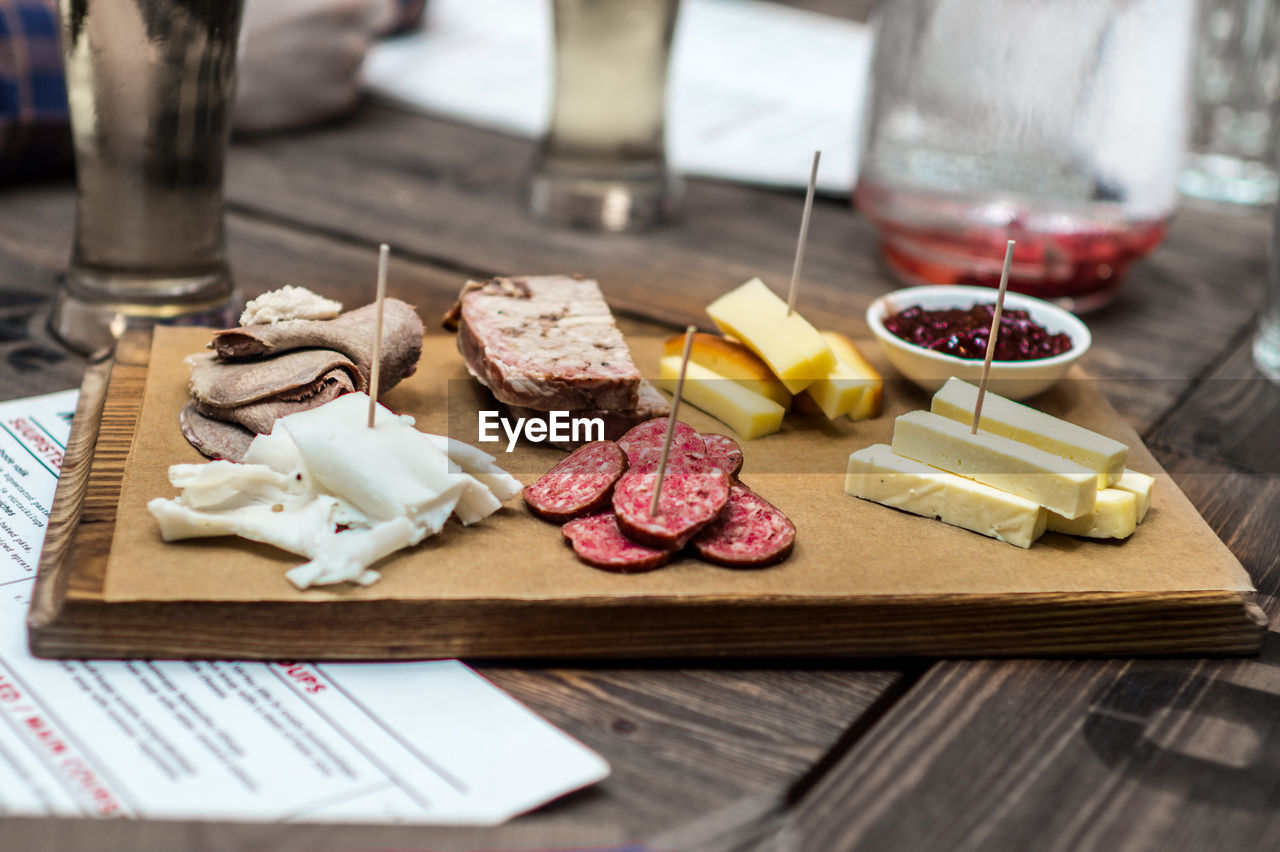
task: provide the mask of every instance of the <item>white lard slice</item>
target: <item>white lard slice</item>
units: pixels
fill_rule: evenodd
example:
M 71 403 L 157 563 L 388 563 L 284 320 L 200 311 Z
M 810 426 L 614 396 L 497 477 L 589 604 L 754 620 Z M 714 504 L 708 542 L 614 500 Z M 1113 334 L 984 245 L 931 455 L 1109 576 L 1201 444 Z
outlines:
M 182 504 L 179 500 L 153 499 L 148 504 L 148 509 L 158 520 L 162 536 L 166 541 L 232 535 L 273 546 L 301 556 L 312 557 L 319 542 L 334 532 L 337 501 L 330 497 L 322 495 L 298 506 L 278 511 L 270 504 L 253 504 L 220 511 L 204 511 Z
M 286 575 L 300 590 L 313 585 L 328 584 L 351 581 L 368 586 L 380 577 L 376 571 L 368 570 L 368 566 L 403 548 L 417 544 L 427 536 L 428 532 L 424 527 L 416 525 L 407 518 L 402 517 L 364 529 L 350 529 L 325 538 L 312 561 L 290 570 Z
M 439 450 L 445 453 L 453 464 L 451 470 L 465 472 L 487 486 L 497 500 L 503 502 L 520 493 L 523 487 L 520 481 L 497 465 L 495 457 L 471 445 L 453 438 L 441 435 L 425 434 L 426 438 L 432 442 Z
M 181 464 L 171 466 L 168 471 L 170 483 L 183 491 L 179 500 L 185 505 L 195 509 L 206 510 L 229 509 L 259 503 L 280 504 L 290 507 L 309 501 L 311 495 L 293 475 L 279 473 L 263 465 L 234 463 L 227 461 L 215 461 L 205 464 Z

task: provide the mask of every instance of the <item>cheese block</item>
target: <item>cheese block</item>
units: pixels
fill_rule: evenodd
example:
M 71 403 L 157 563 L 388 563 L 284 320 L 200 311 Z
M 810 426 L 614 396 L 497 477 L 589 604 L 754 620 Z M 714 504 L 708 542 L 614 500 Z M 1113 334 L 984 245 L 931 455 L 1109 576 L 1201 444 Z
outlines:
M 888 445 L 876 444 L 850 454 L 845 489 L 847 493 L 922 516 L 929 517 L 1025 548 L 1042 535 L 1046 528 L 1046 511 L 1035 503 L 1000 490 L 895 454 Z
M 883 382 L 880 376 L 846 336 L 833 332 L 821 332 L 822 336 L 828 343 L 836 357 L 836 364 L 827 375 L 811 384 L 803 393 L 809 396 L 829 419 L 848 414 L 853 420 L 866 419 L 879 413 Z
M 836 359 L 828 344 L 813 326 L 797 312 L 788 315 L 786 303 L 775 294 L 758 278 L 754 278 L 712 302 L 707 309 L 708 315 L 724 333 L 742 342 L 760 357 L 790 392 L 797 393 L 824 376 L 834 367 Z
M 1136 520 L 1139 524 L 1144 520 L 1150 508 L 1153 488 L 1155 481 L 1153 477 L 1126 468 L 1113 487 L 1136 495 Z
M 1124 539 L 1133 534 L 1137 524 L 1137 498 L 1133 493 L 1114 488 L 1098 490 L 1093 511 L 1074 519 L 1068 519 L 1056 513 L 1048 513 L 1048 531 L 1092 538 L 1109 538 Z
M 684 400 L 723 422 L 744 439 L 752 439 L 776 432 L 780 429 L 786 409 L 769 398 L 700 365 L 690 362 L 687 367 L 682 393 Z M 681 355 L 661 357 L 658 384 L 673 393 L 681 365 Z
M 1099 474 L 1099 487 L 1109 487 L 1119 479 L 1127 460 L 1127 446 L 1120 442 L 988 391 L 985 395 L 979 429 L 1018 441 L 1068 459 L 1093 470 Z M 932 412 L 965 424 L 971 425 L 978 392 L 975 386 L 952 376 L 934 396 L 931 406 Z
M 882 413 L 883 401 L 883 379 L 881 375 L 851 340 L 846 336 L 837 332 L 825 331 L 820 333 L 828 343 L 839 361 L 867 380 L 867 389 L 857 404 L 847 415 L 855 421 L 878 417 Z
M 792 394 L 776 377 L 765 362 L 742 343 L 712 334 L 695 333 L 691 348 L 690 361 L 701 365 L 731 380 L 745 383 L 748 388 L 767 397 L 785 408 L 792 403 Z M 684 335 L 675 335 L 664 341 L 662 356 L 683 356 Z
M 992 486 L 1032 501 L 1069 518 L 1077 518 L 1092 511 L 1096 501 L 1098 473 L 1082 465 L 1021 442 L 980 430 L 972 435 L 969 426 L 927 411 L 913 411 L 896 418 L 892 444 L 893 452 Z

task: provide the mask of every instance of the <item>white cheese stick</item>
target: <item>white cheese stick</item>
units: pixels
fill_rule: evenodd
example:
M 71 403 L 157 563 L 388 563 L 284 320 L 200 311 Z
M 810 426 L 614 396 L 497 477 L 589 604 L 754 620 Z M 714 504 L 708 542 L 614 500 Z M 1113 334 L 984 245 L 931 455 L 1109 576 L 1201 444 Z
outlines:
M 1126 463 L 1128 448 L 1123 443 L 988 391 L 984 399 L 979 429 L 1020 442 L 1068 459 L 1100 474 L 1100 487 L 1112 486 L 1120 477 Z M 932 412 L 967 425 L 971 425 L 978 392 L 975 386 L 952 376 L 934 396 L 931 405 Z
M 895 453 L 991 486 L 1032 501 L 1070 519 L 1092 512 L 1096 499 L 1098 474 L 1084 466 L 1028 445 L 980 430 L 975 436 L 969 426 L 927 411 L 913 411 L 896 418 L 892 446 Z
M 1151 507 L 1152 493 L 1155 481 L 1154 477 L 1129 469 L 1125 469 L 1122 475 L 1113 487 L 1136 495 L 1137 523 L 1142 523 Z
M 1074 519 L 1068 519 L 1056 513 L 1048 512 L 1048 531 L 1092 538 L 1109 538 L 1124 539 L 1133 534 L 1137 524 L 1137 500 L 1134 494 L 1115 488 L 1109 488 L 1098 491 L 1093 511 Z
M 1046 511 L 1036 504 L 997 489 L 895 454 L 888 445 L 876 444 L 853 453 L 849 459 L 845 488 L 846 493 L 919 515 L 932 518 L 1025 548 L 1042 535 L 1046 527 Z

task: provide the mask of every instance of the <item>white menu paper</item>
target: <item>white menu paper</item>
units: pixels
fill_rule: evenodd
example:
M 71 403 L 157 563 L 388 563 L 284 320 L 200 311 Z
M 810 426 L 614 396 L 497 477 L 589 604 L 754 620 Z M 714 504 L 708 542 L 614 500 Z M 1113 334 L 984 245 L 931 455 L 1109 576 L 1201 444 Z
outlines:
M 851 191 L 857 169 L 858 126 L 871 53 L 871 34 L 865 25 L 755 0 L 683 0 L 679 14 L 670 70 L 667 138 L 669 158 L 676 169 L 686 173 L 772 185 L 805 188 L 815 148 L 824 151 L 817 188 L 842 195 Z M 364 73 L 368 90 L 397 103 L 524 136 L 538 136 L 545 130 L 549 113 L 552 58 L 551 5 L 547 0 L 430 0 L 425 30 L 377 44 L 366 57 Z
M 182 819 L 492 825 L 608 776 L 609 766 L 597 755 L 535 715 L 457 661 L 371 664 L 38 660 L 27 649 L 24 618 L 77 394 L 75 390 L 0 404 L 0 752 L 0 814 Z

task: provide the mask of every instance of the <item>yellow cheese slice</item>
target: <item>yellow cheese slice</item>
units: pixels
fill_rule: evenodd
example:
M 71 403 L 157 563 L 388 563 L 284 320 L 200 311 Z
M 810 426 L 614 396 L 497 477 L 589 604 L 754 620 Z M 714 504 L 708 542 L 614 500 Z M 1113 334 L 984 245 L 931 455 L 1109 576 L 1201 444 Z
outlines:
M 883 381 L 881 376 L 869 363 L 853 343 L 844 335 L 833 332 L 820 332 L 836 356 L 836 365 L 825 377 L 814 382 L 803 393 L 808 395 L 822 412 L 830 419 L 846 414 L 856 420 L 877 416 L 880 409 Z
M 895 454 L 888 445 L 876 444 L 850 454 L 845 487 L 847 493 L 919 515 L 936 519 L 1025 548 L 1029 547 L 1046 529 L 1046 511 L 1035 503 L 997 489 Z
M 690 361 L 732 380 L 745 383 L 748 388 L 767 397 L 785 408 L 792 403 L 792 394 L 776 377 L 765 362 L 741 342 L 705 333 L 696 333 L 691 348 Z M 662 356 L 683 356 L 684 334 L 671 337 L 664 341 Z
M 987 391 L 985 396 L 979 428 L 1069 459 L 1100 474 L 1099 487 L 1109 487 L 1119 479 L 1127 459 L 1127 447 L 1123 443 Z M 931 411 L 967 425 L 971 424 L 978 391 L 975 386 L 952 376 L 933 397 Z
M 1133 493 L 1114 488 L 1109 488 L 1098 491 L 1093 511 L 1075 519 L 1068 519 L 1056 513 L 1048 512 L 1048 531 L 1092 538 L 1109 538 L 1124 539 L 1133 534 L 1137 524 L 1137 498 Z
M 895 453 L 992 486 L 1032 501 L 1069 518 L 1076 518 L 1093 511 L 1097 493 L 1097 473 L 1077 463 L 1029 445 L 981 430 L 975 435 L 970 433 L 970 427 L 928 411 L 913 411 L 896 418 L 892 446 Z
M 684 400 L 723 422 L 744 439 L 752 439 L 776 432 L 780 429 L 786 410 L 782 406 L 738 382 L 733 381 L 698 364 L 690 363 L 687 368 L 682 394 Z M 680 372 L 681 356 L 661 357 L 658 384 L 668 390 L 673 391 Z
M 1136 495 L 1136 522 L 1140 523 L 1144 520 L 1150 508 L 1153 488 L 1155 481 L 1153 477 L 1126 468 L 1113 487 Z
M 828 373 L 835 364 L 835 357 L 827 343 L 812 325 L 797 312 L 787 315 L 786 303 L 775 294 L 758 278 L 754 278 L 712 302 L 707 309 L 708 314 L 722 332 L 739 340 L 760 356 L 790 392 L 797 393 Z

